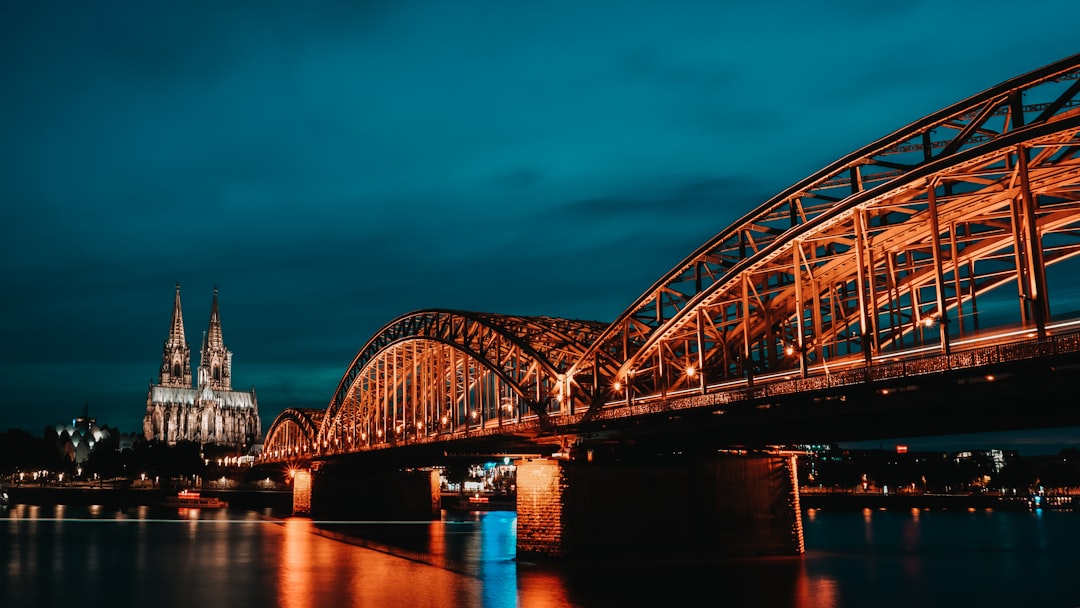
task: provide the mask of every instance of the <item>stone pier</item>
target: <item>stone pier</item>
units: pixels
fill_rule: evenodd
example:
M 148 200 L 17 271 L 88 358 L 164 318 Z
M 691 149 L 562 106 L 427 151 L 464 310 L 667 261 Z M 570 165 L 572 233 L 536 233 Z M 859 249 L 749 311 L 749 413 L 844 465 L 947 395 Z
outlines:
M 346 466 L 322 465 L 311 470 L 310 501 L 306 514 L 317 519 L 350 520 L 423 520 L 438 519 L 441 515 L 441 508 L 438 471 L 432 470 L 377 470 Z M 297 505 L 299 486 L 294 485 L 294 513 Z
M 292 471 L 293 507 L 292 511 L 294 515 L 310 515 L 311 511 L 312 477 L 310 469 L 299 469 Z
M 799 555 L 804 552 L 795 456 L 764 454 L 717 454 L 672 462 L 598 463 L 585 461 L 539 458 L 521 462 L 517 470 L 517 550 L 519 557 L 548 558 L 610 558 L 660 555 L 713 557 Z

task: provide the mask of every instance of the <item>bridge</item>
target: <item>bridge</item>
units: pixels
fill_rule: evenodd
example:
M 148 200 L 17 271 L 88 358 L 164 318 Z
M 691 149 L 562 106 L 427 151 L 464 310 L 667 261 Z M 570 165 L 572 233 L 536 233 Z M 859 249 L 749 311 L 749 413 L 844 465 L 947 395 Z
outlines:
M 562 555 L 588 544 L 567 538 L 602 520 L 568 504 L 571 486 L 612 488 L 613 470 L 591 477 L 571 463 L 633 461 L 654 469 L 656 454 L 695 452 L 692 465 L 643 476 L 679 499 L 673 517 L 687 510 L 729 514 L 702 516 L 712 540 L 734 531 L 733 511 L 762 520 L 734 494 L 756 497 L 785 531 L 755 530 L 736 551 L 755 545 L 773 553 L 802 552 L 793 456 L 770 446 L 813 441 L 1007 428 L 1080 424 L 1069 402 L 1080 367 L 1080 323 L 1076 258 L 1080 248 L 1080 54 L 1007 81 L 939 111 L 847 155 L 761 204 L 702 245 L 656 282 L 611 323 L 448 310 L 419 310 L 394 319 L 366 343 L 349 365 L 325 410 L 286 409 L 273 423 L 264 442 L 263 465 L 291 465 L 315 472 L 310 499 L 316 502 L 320 474 L 326 487 L 345 487 L 351 475 L 380 468 L 422 469 L 453 453 L 522 454 L 544 481 L 527 488 L 528 470 L 519 470 L 519 551 Z M 561 493 L 554 507 L 539 487 Z M 605 518 L 614 518 L 615 504 L 604 502 Z M 706 484 L 708 498 L 688 498 Z M 523 493 L 539 507 L 523 509 Z M 533 542 L 556 527 L 555 538 Z

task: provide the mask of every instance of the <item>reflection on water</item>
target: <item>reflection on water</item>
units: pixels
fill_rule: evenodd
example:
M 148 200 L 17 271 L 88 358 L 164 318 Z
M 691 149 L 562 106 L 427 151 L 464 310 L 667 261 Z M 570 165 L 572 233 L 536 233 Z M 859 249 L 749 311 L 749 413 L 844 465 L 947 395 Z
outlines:
M 297 518 L 277 519 L 253 512 L 132 508 L 113 511 L 81 507 L 41 507 L 16 505 L 0 515 L 8 519 L 0 534 L 0 560 L 5 574 L 0 591 L 0 606 L 136 606 L 202 608 L 217 606 L 282 606 L 292 608 L 343 606 L 450 608 L 460 606 L 483 606 L 482 580 L 331 539 L 317 533 L 311 520 Z
M 281 525 L 280 551 L 270 551 L 281 555 L 275 578 L 276 605 L 288 608 L 319 608 L 329 606 L 480 606 L 480 582 L 446 570 L 412 562 L 379 552 L 367 550 L 318 535 L 314 525 L 309 519 L 289 518 Z
M 312 563 L 312 525 L 309 520 L 293 518 L 286 521 L 284 528 L 285 532 L 282 544 L 282 568 L 278 574 L 278 604 L 284 608 L 308 608 L 312 606 L 311 599 L 313 594 L 311 586 L 312 578 L 304 571 L 308 564 Z
M 1069 584 L 1080 561 L 1074 551 L 1080 539 L 1080 513 L 898 512 L 829 513 L 811 510 L 804 517 L 807 553 L 802 557 L 711 561 L 656 560 L 561 564 L 533 564 L 515 559 L 516 517 L 512 512 L 452 514 L 439 521 L 369 522 L 315 522 L 305 518 L 273 518 L 269 512 L 87 507 L 42 507 L 18 505 L 0 513 L 7 521 L 0 525 L 0 606 L 136 606 L 201 608 L 219 605 L 312 608 L 328 606 L 461 608 L 547 608 L 658 605 L 737 605 L 815 607 L 1003 604 L 1080 605 L 1080 593 Z

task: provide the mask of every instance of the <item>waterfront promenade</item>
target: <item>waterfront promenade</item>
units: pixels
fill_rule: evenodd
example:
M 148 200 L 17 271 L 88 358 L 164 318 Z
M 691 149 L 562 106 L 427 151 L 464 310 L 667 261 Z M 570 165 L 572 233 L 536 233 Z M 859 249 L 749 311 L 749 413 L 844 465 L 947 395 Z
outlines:
M 175 495 L 177 490 L 158 487 L 117 486 L 81 484 L 61 485 L 15 484 L 3 486 L 8 493 L 12 504 L 43 505 L 69 505 L 73 506 L 96 505 L 120 507 L 162 504 L 168 496 Z M 220 498 L 237 508 L 255 509 L 270 508 L 278 512 L 291 513 L 292 491 L 281 490 L 234 489 L 200 489 L 204 496 Z

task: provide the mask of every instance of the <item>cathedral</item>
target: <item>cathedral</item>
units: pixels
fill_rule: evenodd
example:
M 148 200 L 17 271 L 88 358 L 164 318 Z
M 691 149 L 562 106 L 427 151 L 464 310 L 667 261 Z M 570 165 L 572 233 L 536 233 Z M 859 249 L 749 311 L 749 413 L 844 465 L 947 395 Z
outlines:
M 150 382 L 143 426 L 146 439 L 162 441 L 170 445 L 185 441 L 229 447 L 245 453 L 261 440 L 261 429 L 255 391 L 233 391 L 231 381 L 232 355 L 223 342 L 216 287 L 214 291 L 208 330 L 203 338 L 197 375 L 197 384 L 193 384 L 190 347 L 186 342 L 181 308 L 180 287 L 177 283 L 170 332 L 164 344 L 162 363 L 157 384 Z

